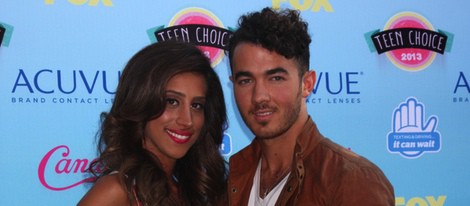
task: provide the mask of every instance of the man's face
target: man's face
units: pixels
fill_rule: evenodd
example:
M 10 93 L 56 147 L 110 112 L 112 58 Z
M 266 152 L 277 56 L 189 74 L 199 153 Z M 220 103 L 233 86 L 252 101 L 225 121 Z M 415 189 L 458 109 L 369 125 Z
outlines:
M 234 50 L 232 62 L 232 74 L 231 79 L 234 86 L 234 93 L 237 105 L 242 117 L 247 125 L 258 138 L 269 139 L 280 136 L 290 129 L 293 124 L 298 120 L 299 112 L 306 112 L 305 105 L 302 104 L 302 97 L 306 97 L 299 75 L 298 64 L 292 59 L 288 59 L 274 52 L 267 50 L 260 46 L 249 43 L 240 43 Z

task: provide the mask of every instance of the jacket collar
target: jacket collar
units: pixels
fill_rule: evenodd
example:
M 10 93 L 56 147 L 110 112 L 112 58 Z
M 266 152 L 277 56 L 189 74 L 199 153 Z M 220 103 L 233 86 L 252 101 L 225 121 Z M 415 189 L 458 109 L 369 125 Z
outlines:
M 253 184 L 253 175 L 255 174 L 259 160 L 261 156 L 261 146 L 259 141 L 256 137 L 250 145 L 246 147 L 230 158 L 229 175 L 229 195 L 234 198 L 229 198 L 232 205 L 245 205 L 249 198 L 251 188 Z M 300 188 L 303 183 L 303 178 L 305 173 L 303 165 L 304 157 L 308 156 L 320 142 L 324 139 L 319 132 L 315 124 L 309 116 L 301 132 L 297 138 L 294 153 L 291 175 L 286 186 L 288 192 L 283 191 L 281 194 L 280 199 L 285 200 L 280 202 L 281 205 L 288 200 L 290 195 L 293 195 L 292 191 L 296 188 Z
M 313 121 L 309 116 L 300 134 L 297 138 L 296 143 L 295 153 L 300 153 L 304 155 L 311 153 L 316 146 L 324 137 L 320 134 L 316 125 Z M 246 147 L 240 151 L 237 155 L 231 157 L 230 161 L 236 160 L 232 162 L 237 162 L 241 163 L 240 167 L 239 169 L 236 164 L 232 166 L 235 167 L 235 171 L 248 172 L 256 170 L 256 167 L 253 168 L 245 167 L 247 165 L 257 165 L 258 162 L 261 155 L 261 147 L 259 138 L 254 138 L 250 146 Z

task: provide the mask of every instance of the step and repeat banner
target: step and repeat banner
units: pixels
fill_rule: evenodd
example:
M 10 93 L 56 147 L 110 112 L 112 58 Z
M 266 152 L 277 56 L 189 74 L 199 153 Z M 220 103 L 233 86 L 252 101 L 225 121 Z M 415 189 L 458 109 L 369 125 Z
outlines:
M 0 181 L 1 205 L 75 205 L 91 186 L 86 169 L 96 156 L 96 133 L 99 129 L 99 113 L 109 110 L 122 69 L 131 56 L 145 46 L 153 42 L 177 39 L 198 44 L 211 61 L 222 82 L 228 109 L 229 125 L 220 151 L 227 158 L 251 142 L 253 135 L 242 122 L 234 101 L 227 58 L 223 49 L 240 15 L 267 7 L 298 9 L 309 24 L 309 31 L 312 36 L 311 53 L 311 66 L 317 73 L 317 81 L 312 94 L 307 100 L 309 113 L 324 135 L 374 162 L 383 170 L 395 187 L 396 205 L 411 206 L 470 205 L 470 36 L 470 23 L 469 3 L 465 1 L 403 1 L 381 0 L 349 1 L 323 0 L 279 0 L 265 1 L 229 0 L 183 1 L 61 0 L 12 1 L 1 0 L 0 7 Z

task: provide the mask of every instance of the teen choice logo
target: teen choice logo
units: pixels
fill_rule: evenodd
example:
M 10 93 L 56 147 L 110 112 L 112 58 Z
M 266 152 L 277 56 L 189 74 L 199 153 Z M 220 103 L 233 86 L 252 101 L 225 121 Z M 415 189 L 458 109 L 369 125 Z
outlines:
M 422 16 L 413 12 L 402 12 L 391 17 L 385 25 L 382 31 L 376 30 L 365 34 L 365 36 L 371 51 L 375 51 L 379 54 L 385 53 L 389 60 L 398 68 L 408 71 L 419 71 L 425 69 L 432 63 L 435 58 L 437 53 L 443 55 L 445 51 L 450 51 L 453 39 L 453 35 L 451 33 L 440 30 L 436 31 L 430 22 Z
M 211 61 L 212 66 L 215 67 L 220 62 L 224 55 L 224 50 L 226 47 L 229 39 L 232 34 L 232 32 L 224 28 L 223 24 L 216 16 L 206 9 L 193 7 L 182 10 L 172 17 L 167 27 L 159 26 L 146 30 L 152 42 L 174 40 L 192 43 L 198 46 Z

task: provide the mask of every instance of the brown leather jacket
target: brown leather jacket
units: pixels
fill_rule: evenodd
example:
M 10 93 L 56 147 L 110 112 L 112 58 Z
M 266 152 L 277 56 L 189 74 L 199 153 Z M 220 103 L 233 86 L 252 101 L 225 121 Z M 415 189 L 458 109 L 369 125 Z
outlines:
M 344 148 L 321 135 L 313 121 L 309 118 L 297 140 L 293 161 L 291 174 L 278 199 L 276 205 L 349 206 L 395 206 L 395 200 L 393 187 L 384 174 L 378 167 L 368 160 Z M 261 154 L 259 141 L 255 138 L 251 144 L 230 158 L 230 171 L 228 181 L 228 191 L 229 205 L 238 206 L 247 205 L 254 176 Z

